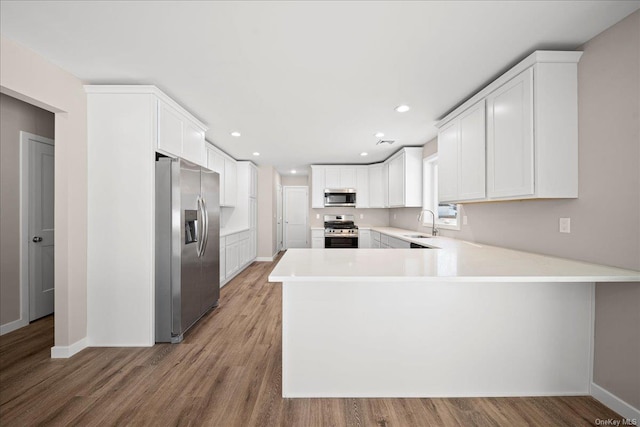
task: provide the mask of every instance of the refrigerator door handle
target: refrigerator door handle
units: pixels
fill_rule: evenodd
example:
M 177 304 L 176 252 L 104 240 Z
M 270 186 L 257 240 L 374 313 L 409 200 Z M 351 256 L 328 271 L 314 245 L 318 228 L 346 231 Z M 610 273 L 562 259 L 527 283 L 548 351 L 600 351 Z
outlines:
M 204 226 L 205 226 L 204 222 L 205 220 L 202 214 L 202 201 L 200 196 L 198 196 L 197 201 L 197 208 L 199 212 L 200 216 L 200 222 L 199 220 L 200 225 L 196 232 L 198 233 L 197 240 L 197 245 L 196 249 L 198 258 L 202 256 L 203 239 L 204 231 Z
M 204 218 L 203 224 L 204 228 L 203 229 L 203 241 L 202 246 L 201 255 L 204 256 L 207 247 L 209 234 L 209 220 L 207 206 L 206 201 L 203 196 L 201 199 L 202 210 L 203 220 Z

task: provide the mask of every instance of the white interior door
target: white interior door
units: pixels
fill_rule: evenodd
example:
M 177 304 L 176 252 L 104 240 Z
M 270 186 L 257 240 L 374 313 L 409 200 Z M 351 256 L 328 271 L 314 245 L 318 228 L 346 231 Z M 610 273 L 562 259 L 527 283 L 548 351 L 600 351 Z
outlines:
M 277 194 L 277 204 L 276 208 L 277 212 L 277 239 L 276 252 L 280 252 L 283 248 L 283 190 L 281 185 L 278 185 Z
M 54 312 L 54 150 L 53 141 L 44 138 L 32 136 L 29 140 L 29 216 L 28 220 L 29 256 L 29 320 L 31 321 L 50 314 Z
M 284 187 L 284 243 L 286 249 L 293 248 L 304 248 L 309 247 L 308 242 L 308 213 L 309 209 L 308 198 L 308 187 L 304 186 L 296 186 L 294 187 Z

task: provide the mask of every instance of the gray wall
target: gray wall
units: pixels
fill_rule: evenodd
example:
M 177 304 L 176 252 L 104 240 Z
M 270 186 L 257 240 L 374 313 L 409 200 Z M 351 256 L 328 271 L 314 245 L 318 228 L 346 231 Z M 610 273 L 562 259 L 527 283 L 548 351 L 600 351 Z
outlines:
M 578 68 L 579 122 L 579 199 L 547 200 L 468 204 L 463 206 L 462 215 L 467 215 L 469 224 L 458 231 L 443 230 L 442 235 L 456 238 L 625 268 L 640 270 L 640 12 L 636 12 L 589 41 L 581 48 L 584 52 Z M 635 407 L 640 409 L 640 283 L 624 284 L 599 283 L 596 288 L 596 314 L 594 382 Z M 391 213 L 391 225 L 403 228 L 417 229 L 417 209 L 393 209 Z M 559 217 L 571 217 L 571 234 L 560 234 L 557 229 Z M 436 140 L 428 142 L 424 150 L 425 155 L 435 152 L 438 144 Z
M 20 172 L 20 130 L 49 138 L 54 139 L 54 114 L 4 94 L 0 94 L 0 180 L 1 184 L 0 191 L 0 324 L 5 324 L 20 319 L 20 285 L 19 281 L 20 265 L 19 240 Z

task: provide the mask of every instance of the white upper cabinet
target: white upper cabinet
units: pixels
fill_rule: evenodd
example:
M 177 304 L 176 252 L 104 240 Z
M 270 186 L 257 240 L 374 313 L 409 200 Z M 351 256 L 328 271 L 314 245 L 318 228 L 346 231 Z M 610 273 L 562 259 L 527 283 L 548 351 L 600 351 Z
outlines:
M 335 189 L 356 188 L 357 184 L 356 167 L 346 166 L 325 166 L 325 176 L 324 189 Z
M 206 167 L 220 175 L 220 206 L 229 207 L 235 206 L 237 189 L 237 170 L 236 161 L 208 142 L 206 145 L 206 156 L 207 162 Z
M 325 178 L 325 167 L 321 166 L 311 165 L 311 183 L 312 187 L 311 191 L 312 195 L 312 208 L 324 208 L 324 200 Z
M 324 189 L 335 189 L 352 188 L 356 190 L 356 208 L 416 207 L 420 207 L 422 203 L 422 147 L 405 147 L 385 162 L 378 164 L 357 166 L 337 165 L 311 165 L 312 208 L 324 208 Z M 393 199 L 394 204 L 390 206 L 390 199 Z M 390 196 L 391 188 L 393 188 L 393 196 Z
M 324 193 L 325 189 L 340 189 L 351 188 L 356 189 L 356 202 L 360 198 L 358 186 L 361 182 L 363 186 L 367 185 L 363 181 L 359 181 L 357 171 L 362 167 L 358 166 L 326 165 L 311 165 L 312 173 L 311 179 L 312 181 L 312 208 L 324 208 Z M 364 195 L 364 200 L 366 201 L 368 195 Z M 366 189 L 363 187 L 362 191 L 367 191 L 368 185 Z M 357 207 L 368 207 L 363 205 Z
M 205 139 L 205 132 L 199 128 L 193 123 L 187 120 L 183 121 L 183 140 L 182 153 L 181 157 L 185 159 L 193 162 L 202 166 L 206 166 Z
M 577 64 L 583 52 L 536 51 L 448 115 L 436 125 L 440 129 L 438 138 L 439 200 L 445 202 L 530 199 L 535 198 L 576 198 L 578 194 L 577 76 Z M 482 156 L 481 139 L 486 134 L 486 169 L 484 174 L 479 160 Z M 486 117 L 484 128 L 479 128 L 484 114 L 476 107 L 486 101 Z M 486 177 L 486 194 L 482 195 L 481 180 Z
M 179 156 L 182 151 L 183 139 L 183 121 L 181 115 L 176 111 L 163 102 L 158 101 L 158 137 L 157 148 L 162 151 Z
M 388 183 L 383 178 L 383 163 L 370 165 L 368 166 L 369 178 L 369 207 L 374 208 L 383 208 L 387 207 L 385 203 L 385 193 L 384 189 L 387 188 Z
M 486 196 L 485 181 L 485 100 L 483 99 L 461 114 L 441 129 L 438 134 L 438 196 L 440 202 L 452 202 L 482 199 Z
M 369 191 L 369 175 L 367 166 L 359 166 L 355 168 L 356 174 L 356 208 L 370 208 Z
M 533 68 L 529 68 L 490 94 L 487 98 L 488 119 L 487 124 L 488 147 L 487 151 L 488 183 L 488 194 L 490 198 L 529 196 L 534 194 L 534 151 L 533 128 Z
M 336 189 L 343 188 L 341 185 L 341 172 L 339 167 L 325 167 L 324 174 L 324 188 Z
M 389 207 L 422 207 L 422 147 L 405 147 L 389 159 L 388 168 Z
M 202 166 L 206 166 L 207 162 L 205 147 L 205 128 L 192 117 L 188 116 L 186 112 L 182 111 L 170 100 L 158 99 L 157 104 L 158 123 L 157 127 L 158 131 L 157 150 L 162 153 L 168 155 L 182 158 Z
M 225 206 L 231 207 L 236 205 L 237 191 L 237 167 L 236 162 L 233 158 L 225 157 L 224 162 L 224 169 L 225 179 L 224 194 Z

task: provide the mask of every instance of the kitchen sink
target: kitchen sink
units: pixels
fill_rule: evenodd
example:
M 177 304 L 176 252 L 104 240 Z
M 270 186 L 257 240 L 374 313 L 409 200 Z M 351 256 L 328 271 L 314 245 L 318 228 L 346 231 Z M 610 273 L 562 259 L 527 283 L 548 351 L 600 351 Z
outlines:
M 431 238 L 432 236 L 425 235 L 419 234 L 414 234 L 410 235 L 404 235 L 405 237 L 412 238 Z

